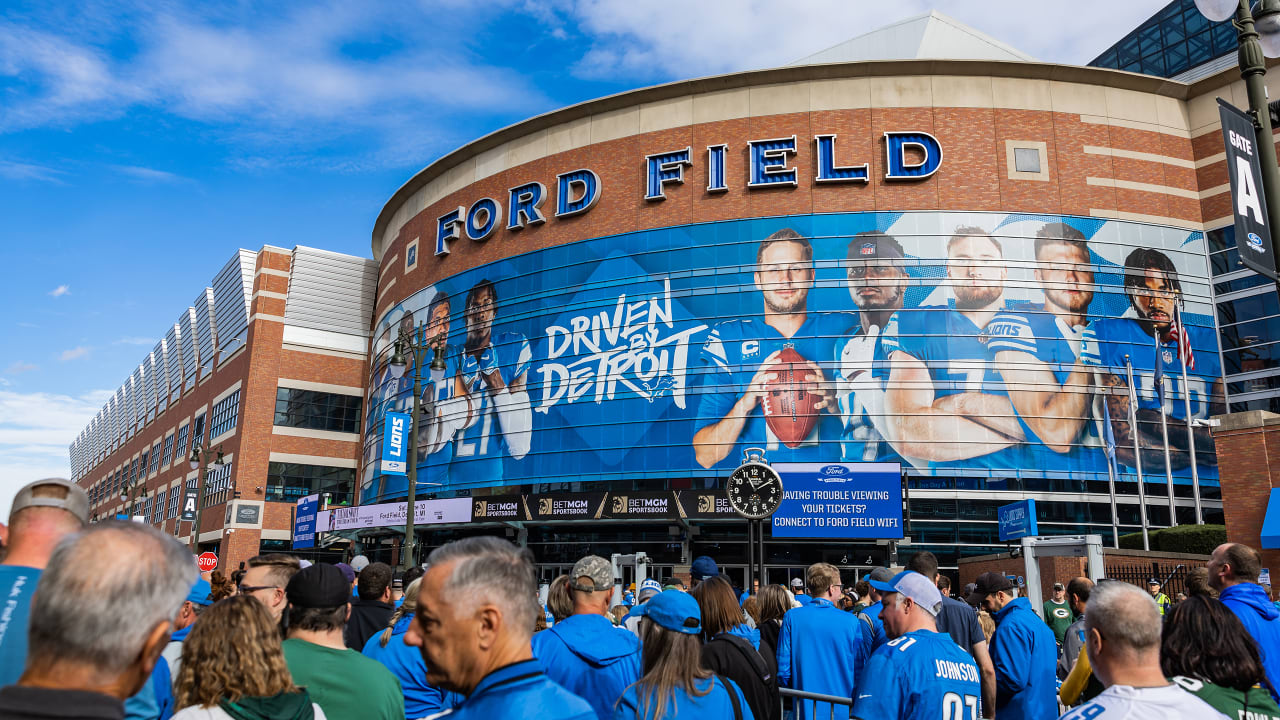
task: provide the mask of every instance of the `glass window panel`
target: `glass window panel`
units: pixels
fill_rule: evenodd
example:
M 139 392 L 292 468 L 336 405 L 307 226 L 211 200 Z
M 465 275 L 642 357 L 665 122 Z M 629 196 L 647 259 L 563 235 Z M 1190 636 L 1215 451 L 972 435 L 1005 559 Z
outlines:
M 1189 35 L 1209 29 L 1210 22 L 1190 3 L 1185 3 L 1189 6 L 1183 13 L 1182 19 L 1185 34 Z
M 1224 350 L 1223 354 L 1224 364 L 1224 371 L 1228 375 L 1280 367 L 1280 351 L 1280 347 L 1273 343 L 1267 345 L 1253 346 L 1231 350 Z
M 1154 23 L 1139 30 L 1140 53 L 1144 56 L 1158 55 L 1162 50 L 1161 37 L 1161 29 L 1159 25 Z
M 1214 57 L 1212 46 L 1211 36 L 1209 32 L 1204 32 L 1189 37 L 1187 41 L 1188 57 L 1188 63 L 1193 67 L 1208 61 Z
M 356 472 L 354 468 L 342 468 L 292 463 L 271 462 L 269 465 L 266 489 L 266 500 L 271 501 L 294 502 L 298 499 L 307 495 L 326 492 L 331 494 L 331 504 L 350 504 L 354 502 L 353 492 Z
M 1271 284 L 1271 280 L 1255 273 L 1225 282 L 1214 283 L 1214 287 L 1215 293 L 1222 294 L 1238 291 L 1254 287 Z
M 1163 35 L 1163 40 L 1166 47 L 1183 42 L 1185 39 L 1186 31 L 1179 15 L 1175 15 L 1161 23 L 1161 27 Z
M 1271 292 L 1217 303 L 1218 320 L 1221 325 L 1231 324 L 1280 314 L 1280 301 L 1275 292 Z
M 1238 38 L 1236 30 L 1231 23 L 1227 22 L 1215 24 L 1212 30 L 1212 40 L 1215 57 L 1238 51 Z
M 275 425 L 349 433 L 359 433 L 362 402 L 362 397 L 287 388 L 278 388 L 275 412 Z
M 1185 41 L 1179 40 L 1167 46 L 1165 52 L 1166 68 L 1169 75 L 1174 75 L 1183 72 L 1191 67 L 1188 61 L 1188 53 Z
M 1162 76 L 1166 74 L 1164 56 L 1158 53 L 1153 55 L 1144 56 L 1142 63 L 1144 73 L 1153 75 Z

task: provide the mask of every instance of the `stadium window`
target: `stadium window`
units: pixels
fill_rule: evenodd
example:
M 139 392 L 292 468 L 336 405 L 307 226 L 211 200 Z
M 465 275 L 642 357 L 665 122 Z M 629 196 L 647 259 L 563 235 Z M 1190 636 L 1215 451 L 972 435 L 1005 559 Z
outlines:
M 175 456 L 181 460 L 186 457 L 188 433 L 190 429 L 189 424 L 179 428 L 175 445 Z
M 174 442 L 174 435 L 167 435 L 164 441 L 162 466 L 167 466 L 171 464 Z
M 240 391 L 237 390 L 215 404 L 211 412 L 210 429 L 211 439 L 220 437 L 235 429 L 237 422 Z
M 290 388 L 278 388 L 274 424 L 280 426 L 349 433 L 359 433 L 362 402 L 362 397 Z
M 193 427 L 191 435 L 191 441 L 193 445 L 203 447 L 205 443 L 205 437 L 204 433 L 205 425 L 205 414 L 198 415 L 193 423 Z
M 269 462 L 265 499 L 269 501 L 284 502 L 293 502 L 307 495 L 319 493 L 330 493 L 332 503 L 341 504 L 354 502 L 355 469 L 293 463 Z

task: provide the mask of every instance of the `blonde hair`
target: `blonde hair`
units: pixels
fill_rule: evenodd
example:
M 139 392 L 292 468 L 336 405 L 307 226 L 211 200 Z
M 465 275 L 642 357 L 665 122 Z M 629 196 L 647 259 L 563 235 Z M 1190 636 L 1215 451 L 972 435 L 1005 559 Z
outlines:
M 219 601 L 204 611 L 183 643 L 181 664 L 175 683 L 175 710 L 189 706 L 212 707 L 224 699 L 235 702 L 244 697 L 267 697 L 296 690 L 285 660 L 277 627 L 263 603 L 249 595 L 238 595 Z
M 380 647 L 386 647 L 392 637 L 394 627 L 402 618 L 413 615 L 416 611 L 416 606 L 420 588 L 421 577 L 410 583 L 409 587 L 405 590 L 402 604 L 397 608 L 391 617 L 388 626 L 381 634 L 379 641 Z

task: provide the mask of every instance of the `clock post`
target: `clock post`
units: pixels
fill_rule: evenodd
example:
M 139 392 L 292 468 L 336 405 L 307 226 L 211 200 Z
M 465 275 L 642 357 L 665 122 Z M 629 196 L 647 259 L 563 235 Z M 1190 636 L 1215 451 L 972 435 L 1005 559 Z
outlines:
M 726 490 L 730 504 L 737 513 L 748 521 L 748 566 L 745 589 L 749 592 L 755 578 L 760 577 L 763 582 L 765 560 L 764 537 L 764 521 L 770 518 L 780 505 L 783 498 L 783 487 L 781 477 L 766 461 L 763 448 L 745 448 L 743 464 L 732 472 L 726 483 Z

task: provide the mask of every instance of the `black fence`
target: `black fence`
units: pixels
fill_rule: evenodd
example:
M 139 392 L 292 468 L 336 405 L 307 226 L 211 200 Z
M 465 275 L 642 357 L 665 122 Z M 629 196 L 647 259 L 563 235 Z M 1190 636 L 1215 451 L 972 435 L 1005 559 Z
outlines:
M 1177 593 L 1186 591 L 1185 583 L 1188 572 L 1195 566 L 1169 561 L 1151 561 L 1143 566 L 1132 563 L 1106 563 L 1106 578 L 1118 580 L 1147 589 L 1149 580 L 1154 579 L 1161 583 L 1161 591 L 1172 599 Z

